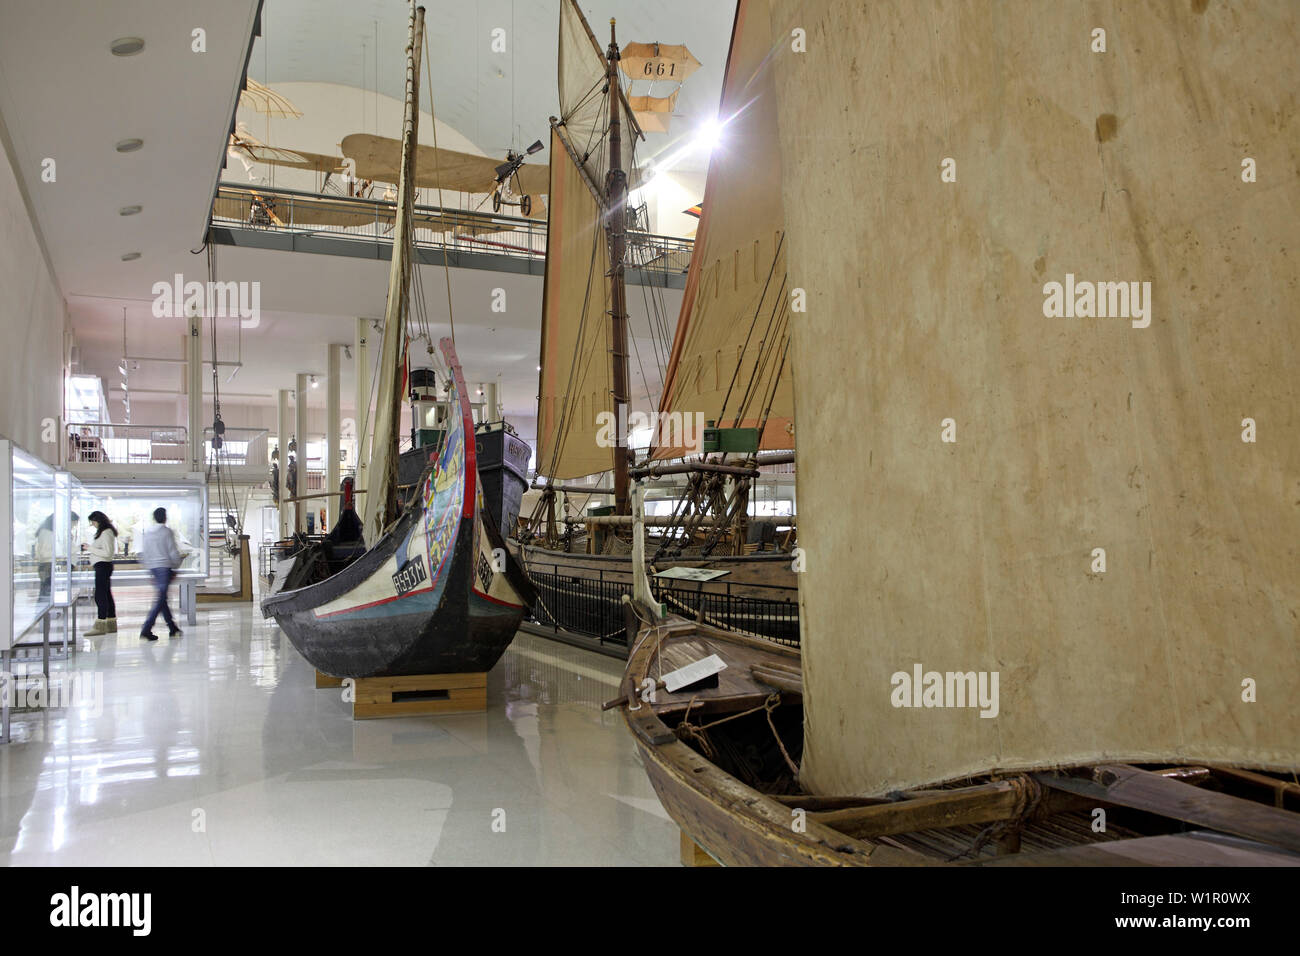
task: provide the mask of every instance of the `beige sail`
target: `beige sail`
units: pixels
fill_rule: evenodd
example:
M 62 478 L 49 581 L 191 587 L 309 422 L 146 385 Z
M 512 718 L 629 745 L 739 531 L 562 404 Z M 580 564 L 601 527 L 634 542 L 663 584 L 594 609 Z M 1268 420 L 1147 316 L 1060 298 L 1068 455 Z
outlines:
M 1295 332 L 1300 200 L 1293 169 L 1300 9 L 1294 3 L 1045 5 L 1028 0 L 1004 3 L 992 19 L 984 6 L 943 1 L 922 18 L 909 1 L 771 0 L 790 273 L 807 292 L 807 313 L 794 315 L 792 353 L 801 442 L 798 464 L 805 725 L 802 780 L 817 792 L 877 794 L 984 772 L 1105 761 L 1221 763 L 1294 772 L 1300 762 L 1300 486 L 1298 342 Z M 1000 675 L 996 717 L 969 706 L 894 706 L 917 664 L 925 672 Z M 1049 282 L 1150 282 L 1139 316 L 1054 318 Z M 1088 48 L 1097 24 L 1121 24 L 1104 56 Z M 1243 156 L 1253 159 L 1260 182 L 1243 182 Z M 806 37 L 807 53 L 790 50 L 795 27 Z
M 612 414 L 612 378 L 609 351 L 610 324 L 608 317 L 608 248 L 598 205 L 575 163 L 571 160 L 555 130 L 551 139 L 551 177 L 540 355 L 537 472 L 554 479 L 569 479 L 606 471 L 612 467 L 612 448 L 600 445 L 599 414 Z
M 407 345 L 405 323 L 408 312 L 407 297 L 411 278 L 409 249 L 414 186 L 412 181 L 419 120 L 419 85 L 424 9 L 411 3 L 406 85 L 401 164 L 398 177 L 398 196 L 385 318 L 376 383 L 377 400 L 375 410 L 371 455 L 367 469 L 369 487 L 364 504 L 363 533 L 368 547 L 373 548 L 390 522 L 396 517 L 398 439 L 401 395 L 400 378 Z
M 558 78 L 561 118 L 568 139 L 594 186 L 603 190 L 609 165 L 606 144 L 609 123 L 608 98 L 602 91 L 606 84 L 607 62 L 603 52 L 608 42 L 608 28 L 604 33 L 604 46 L 592 33 L 574 0 L 561 0 L 558 52 Z M 629 173 L 629 188 L 635 188 L 636 177 L 633 172 L 634 143 L 640 136 L 640 130 L 621 88 L 618 95 L 625 121 L 622 142 L 622 168 Z M 552 153 L 552 164 L 557 156 Z
M 782 164 L 777 142 L 776 99 L 768 56 L 772 48 L 767 0 L 743 0 L 737 12 L 719 112 L 724 130 L 710 160 L 705 198 L 661 400 L 661 413 L 704 417 L 726 427 L 757 427 L 770 398 L 772 407 L 759 443 L 762 449 L 794 448 L 792 375 L 786 350 L 790 313 L 782 232 L 785 228 L 781 192 Z M 655 457 L 676 457 L 686 453 L 666 430 Z

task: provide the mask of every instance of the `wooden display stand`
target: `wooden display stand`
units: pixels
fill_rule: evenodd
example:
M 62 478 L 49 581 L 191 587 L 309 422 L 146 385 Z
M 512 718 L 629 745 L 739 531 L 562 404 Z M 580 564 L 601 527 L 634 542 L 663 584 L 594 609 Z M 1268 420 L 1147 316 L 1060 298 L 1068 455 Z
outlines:
M 362 678 L 356 680 L 353 719 L 457 713 L 486 710 L 487 673 L 480 672 L 436 675 L 414 675 L 394 677 Z
M 386 717 L 418 716 L 486 711 L 487 672 L 433 675 L 409 675 L 393 677 L 358 678 L 353 680 L 353 719 L 357 720 Z M 315 688 L 341 688 L 344 680 L 315 671 Z
M 249 539 L 248 535 L 239 535 L 240 548 L 232 586 L 221 588 L 199 588 L 197 592 L 197 603 L 202 604 L 225 603 L 251 603 L 253 599 L 253 586 Z
M 695 868 L 704 867 L 719 867 L 718 863 L 706 852 L 684 831 L 680 831 L 680 861 L 683 866 Z

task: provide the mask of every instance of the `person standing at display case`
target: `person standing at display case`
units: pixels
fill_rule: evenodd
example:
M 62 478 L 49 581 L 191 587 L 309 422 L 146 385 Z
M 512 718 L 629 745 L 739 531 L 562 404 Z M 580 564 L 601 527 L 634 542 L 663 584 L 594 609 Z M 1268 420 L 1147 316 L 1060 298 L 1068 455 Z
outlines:
M 86 637 L 117 632 L 115 603 L 111 589 L 111 579 L 116 551 L 117 529 L 102 511 L 94 511 L 87 517 L 91 524 L 95 526 L 96 532 L 90 543 L 90 553 L 94 571 L 94 597 L 97 609 L 97 619 L 93 627 L 85 633 Z
M 159 507 L 153 513 L 155 524 L 141 534 L 140 562 L 153 576 L 157 592 L 156 600 L 145 621 L 140 635 L 143 640 L 158 640 L 152 632 L 152 627 L 160 612 L 168 625 L 170 638 L 178 637 L 183 633 L 175 622 L 168 605 L 168 589 L 176 569 L 182 561 L 173 533 L 166 524 L 167 516 L 166 509 Z

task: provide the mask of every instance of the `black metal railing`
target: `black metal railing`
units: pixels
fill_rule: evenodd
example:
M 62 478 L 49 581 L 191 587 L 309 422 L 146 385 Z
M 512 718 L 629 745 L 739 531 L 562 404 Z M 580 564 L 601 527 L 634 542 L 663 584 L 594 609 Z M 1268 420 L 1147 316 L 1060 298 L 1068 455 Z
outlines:
M 714 582 L 696 584 L 650 578 L 652 593 L 670 611 L 718 627 L 757 636 L 788 646 L 799 645 L 799 611 L 797 588 L 773 585 Z M 598 570 L 595 577 L 580 575 L 555 564 L 529 564 L 528 574 L 538 595 L 533 611 L 535 620 L 542 625 L 593 638 L 603 645 L 627 646 L 626 622 L 621 596 L 632 593 L 626 574 L 610 574 Z

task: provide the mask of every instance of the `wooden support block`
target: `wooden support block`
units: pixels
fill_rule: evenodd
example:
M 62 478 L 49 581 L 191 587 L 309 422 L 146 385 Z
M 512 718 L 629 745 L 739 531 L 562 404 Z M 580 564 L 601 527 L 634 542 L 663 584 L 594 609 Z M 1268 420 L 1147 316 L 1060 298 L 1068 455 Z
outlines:
M 680 834 L 680 863 L 686 867 L 716 867 L 720 865 L 705 851 L 683 830 Z
M 336 688 L 342 686 L 343 678 L 332 677 L 319 671 L 315 671 L 315 687 L 319 689 L 322 688 Z
M 486 710 L 487 672 L 472 673 L 366 678 L 356 679 L 353 719 L 441 714 L 482 711 Z

